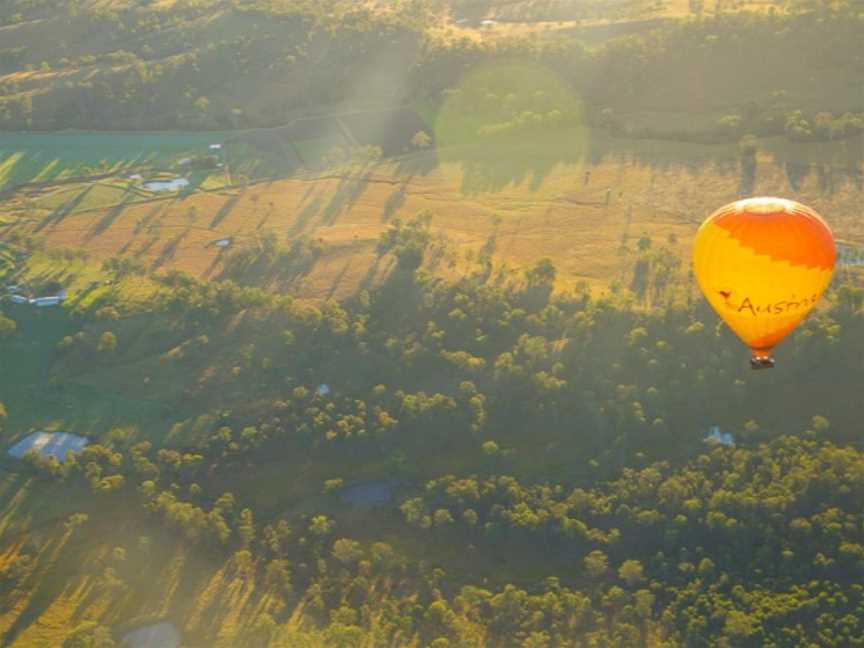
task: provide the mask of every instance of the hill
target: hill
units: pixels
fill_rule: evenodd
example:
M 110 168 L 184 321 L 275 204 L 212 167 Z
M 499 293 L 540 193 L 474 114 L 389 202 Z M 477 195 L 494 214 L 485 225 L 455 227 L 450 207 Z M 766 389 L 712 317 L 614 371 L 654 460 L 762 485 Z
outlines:
M 622 17 L 601 2 L 589 10 L 607 16 L 603 24 L 530 26 L 525 17 L 487 26 L 460 23 L 459 8 L 421 2 L 395 7 L 349 3 L 266 2 L 244 3 L 208 1 L 146 4 L 68 3 L 51 13 L 40 3 L 13 3 L 4 10 L 0 59 L 0 126 L 9 129 L 190 129 L 211 130 L 284 125 L 297 117 L 407 105 L 423 110 L 441 103 L 471 68 L 502 60 L 532 61 L 555 74 L 588 105 L 592 123 L 627 134 L 732 139 L 748 133 L 767 135 L 788 132 L 799 138 L 833 139 L 861 131 L 860 118 L 864 105 L 858 89 L 855 56 L 861 19 L 854 4 L 839 3 L 818 13 L 790 4 L 773 11 L 693 7 L 690 20 L 654 20 L 656 11 L 625 2 Z M 554 2 L 541 5 L 476 3 L 470 11 L 502 18 L 506 12 L 555 12 Z M 800 43 L 815 42 L 805 55 Z

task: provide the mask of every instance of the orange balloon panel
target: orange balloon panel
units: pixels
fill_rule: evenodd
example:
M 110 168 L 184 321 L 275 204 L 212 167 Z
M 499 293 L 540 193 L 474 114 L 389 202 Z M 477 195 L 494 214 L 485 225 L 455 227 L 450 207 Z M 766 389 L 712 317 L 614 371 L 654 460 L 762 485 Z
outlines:
M 817 302 L 830 281 L 835 263 L 834 239 L 828 226 L 814 210 L 794 201 L 776 198 L 752 198 L 735 202 L 718 209 L 700 226 L 695 239 L 693 254 L 694 272 L 705 297 L 725 322 L 753 351 L 754 359 L 769 359 L 773 347 L 792 331 Z

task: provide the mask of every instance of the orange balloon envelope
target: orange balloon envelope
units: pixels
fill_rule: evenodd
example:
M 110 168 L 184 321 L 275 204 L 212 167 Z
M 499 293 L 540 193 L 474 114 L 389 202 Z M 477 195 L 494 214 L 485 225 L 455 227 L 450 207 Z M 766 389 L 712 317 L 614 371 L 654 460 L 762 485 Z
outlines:
M 793 330 L 815 305 L 830 281 L 835 263 L 835 246 L 831 231 L 822 218 L 811 208 L 791 200 L 769 197 L 761 197 L 736 201 L 716 210 L 700 227 L 695 238 L 693 254 L 694 271 L 699 285 L 707 300 L 721 317 L 752 351 L 751 366 L 755 369 L 774 367 L 772 349 Z

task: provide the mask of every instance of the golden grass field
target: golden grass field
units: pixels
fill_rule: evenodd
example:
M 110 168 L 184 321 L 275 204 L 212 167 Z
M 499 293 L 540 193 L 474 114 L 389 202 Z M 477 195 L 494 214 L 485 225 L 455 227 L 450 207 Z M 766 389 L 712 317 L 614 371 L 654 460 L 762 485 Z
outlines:
M 186 197 L 144 197 L 117 184 L 74 184 L 13 197 L 3 208 L 3 217 L 23 219 L 5 230 L 36 234 L 52 246 L 85 248 L 96 261 L 118 254 L 132 255 L 153 268 L 177 268 L 202 277 L 219 277 L 222 251 L 208 243 L 221 237 L 234 236 L 234 247 L 254 244 L 256 237 L 269 229 L 283 245 L 301 236 L 322 241 L 325 250 L 307 276 L 268 286 L 275 290 L 291 290 L 304 299 L 342 299 L 386 272 L 390 259 L 378 259 L 374 246 L 394 218 L 409 219 L 424 212 L 432 213 L 431 225 L 440 253 L 434 271 L 452 276 L 473 267 L 475 253 L 494 236 L 495 264 L 513 269 L 526 268 L 548 255 L 559 269 L 559 289 L 566 289 L 581 281 L 601 290 L 616 278 L 624 278 L 632 266 L 638 238 L 647 234 L 656 245 L 666 244 L 686 262 L 695 228 L 714 209 L 739 197 L 740 173 L 735 158 L 717 161 L 693 159 L 686 163 L 647 163 L 644 156 L 615 155 L 593 165 L 586 161 L 545 166 L 541 172 L 528 166 L 507 176 L 492 164 L 486 169 L 476 162 L 442 161 L 429 173 L 411 175 L 392 161 L 348 171 L 294 177 L 240 187 L 196 192 Z M 842 170 L 825 164 L 807 174 L 794 190 L 785 169 L 768 153 L 760 155 L 752 195 L 782 195 L 808 204 L 824 215 L 838 238 L 864 244 L 864 230 L 859 225 L 860 190 Z M 693 152 L 702 152 L 712 147 L 692 145 Z

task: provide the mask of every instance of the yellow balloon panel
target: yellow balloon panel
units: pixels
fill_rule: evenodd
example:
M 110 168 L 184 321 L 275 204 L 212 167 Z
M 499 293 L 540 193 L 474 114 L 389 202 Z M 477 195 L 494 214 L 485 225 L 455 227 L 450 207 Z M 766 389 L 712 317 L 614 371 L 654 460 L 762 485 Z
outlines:
M 709 219 L 699 230 L 694 245 L 694 271 L 701 289 L 711 305 L 737 335 L 751 348 L 758 351 L 768 351 L 788 334 L 815 305 L 830 281 L 833 269 L 790 262 L 768 254 L 758 253 L 751 247 L 743 245 L 739 238 Z

